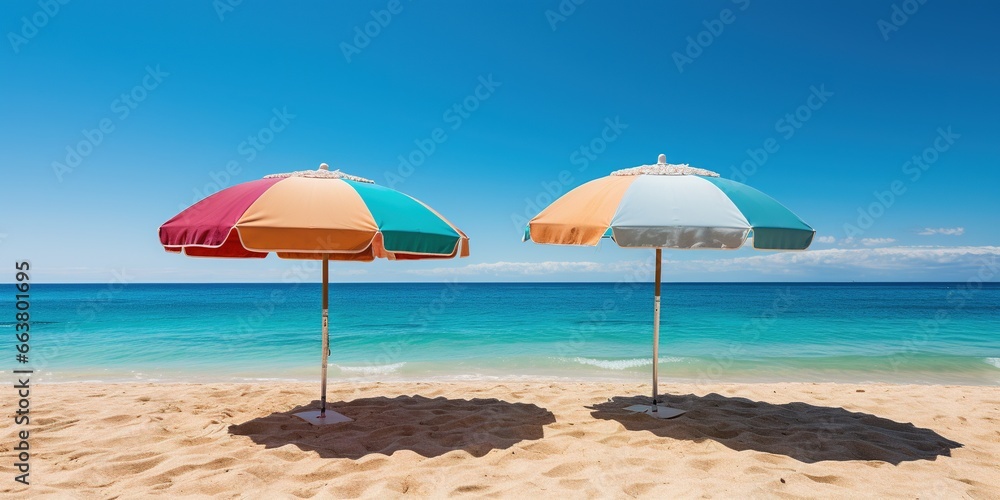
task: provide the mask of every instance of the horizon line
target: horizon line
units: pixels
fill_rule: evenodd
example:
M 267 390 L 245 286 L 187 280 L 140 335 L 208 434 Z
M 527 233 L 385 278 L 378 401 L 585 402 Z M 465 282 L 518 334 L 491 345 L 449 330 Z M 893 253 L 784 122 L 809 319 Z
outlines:
M 751 284 L 962 284 L 966 281 L 864 281 L 852 280 L 850 281 L 663 281 L 664 284 L 719 284 L 728 285 Z M 330 282 L 331 286 L 342 284 L 447 284 L 453 283 L 472 284 L 612 284 L 622 282 L 620 279 L 611 281 L 344 281 Z M 259 282 L 179 282 L 142 282 L 118 283 L 118 285 L 283 285 L 306 284 L 321 284 L 321 281 L 308 281 L 293 283 L 263 281 Z M 108 285 L 107 281 L 89 282 L 35 282 L 31 285 Z M 646 283 L 653 284 L 653 281 L 629 281 L 629 283 L 641 284 Z M 983 284 L 1000 284 L 1000 281 L 984 281 Z M 17 284 L 11 282 L 3 284 Z

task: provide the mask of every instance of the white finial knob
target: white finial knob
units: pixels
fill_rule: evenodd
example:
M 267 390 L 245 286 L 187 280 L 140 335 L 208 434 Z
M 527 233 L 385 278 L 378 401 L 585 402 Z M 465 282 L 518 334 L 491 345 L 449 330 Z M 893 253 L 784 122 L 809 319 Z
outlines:
M 328 171 L 329 169 L 329 168 L 328 164 L 324 163 L 321 163 L 319 166 L 319 170 L 324 170 Z
M 659 154 L 658 159 L 658 164 L 666 164 L 666 159 L 665 154 Z

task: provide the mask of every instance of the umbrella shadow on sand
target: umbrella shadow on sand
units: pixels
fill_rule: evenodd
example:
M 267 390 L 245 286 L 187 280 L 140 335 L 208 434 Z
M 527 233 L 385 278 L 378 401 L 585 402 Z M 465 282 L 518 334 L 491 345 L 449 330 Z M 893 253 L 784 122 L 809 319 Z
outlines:
M 524 440 L 537 440 L 543 438 L 543 426 L 554 423 L 555 419 L 551 412 L 533 404 L 511 403 L 495 399 L 476 399 L 468 400 L 411 396 L 398 396 L 393 398 L 379 397 L 333 402 L 328 407 L 351 418 L 353 422 L 322 426 L 314 426 L 295 416 L 296 412 L 317 408 L 320 401 L 228 427 L 231 435 L 247 436 L 256 443 L 271 449 L 292 444 L 303 450 L 317 452 L 322 458 L 342 458 L 357 459 L 374 454 L 390 455 L 399 450 L 409 450 L 428 458 L 442 455 L 453 450 L 463 450 L 476 457 L 481 457 L 495 449 L 506 449 Z
M 894 465 L 907 461 L 934 460 L 939 456 L 951 456 L 951 450 L 964 445 L 948 439 L 931 430 L 865 413 L 853 412 L 837 407 L 827 407 L 798 402 L 779 404 L 723 396 L 715 393 L 704 396 L 688 395 L 661 395 L 666 405 L 688 411 L 683 416 L 668 420 L 659 420 L 646 415 L 629 412 L 623 408 L 636 404 L 649 404 L 649 397 L 617 397 L 608 402 L 589 407 L 594 418 L 617 421 L 630 431 L 648 431 L 660 437 L 699 442 L 710 439 L 737 451 L 750 450 L 787 456 L 805 463 L 860 460 L 887 462 Z

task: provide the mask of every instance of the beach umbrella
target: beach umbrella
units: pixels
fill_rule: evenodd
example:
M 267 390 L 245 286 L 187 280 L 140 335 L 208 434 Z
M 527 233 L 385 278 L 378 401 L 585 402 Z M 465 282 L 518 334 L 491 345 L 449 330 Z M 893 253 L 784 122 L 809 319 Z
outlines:
M 370 180 L 331 170 L 324 162 L 318 169 L 266 176 L 261 179 L 232 186 L 207 197 L 178 214 L 158 228 L 160 241 L 166 250 L 195 257 L 264 258 L 271 252 L 284 259 L 322 260 L 322 338 L 321 405 L 319 410 L 296 414 L 314 424 L 342 422 L 351 419 L 326 409 L 327 365 L 329 353 L 328 311 L 329 295 L 329 261 L 372 261 L 376 258 L 395 260 L 437 259 L 469 256 L 468 237 L 434 210 L 416 199 L 395 190 L 377 185 Z
M 596 246 L 603 238 L 609 238 L 621 247 L 655 249 L 654 323 L 653 328 L 652 405 L 634 405 L 630 410 L 644 412 L 659 418 L 671 418 L 684 413 L 679 410 L 658 405 L 657 395 L 659 340 L 661 265 L 662 249 L 739 249 L 751 236 L 753 248 L 764 250 L 805 250 L 812 242 L 815 231 L 789 210 L 770 197 L 742 183 L 720 178 L 717 173 L 688 166 L 668 164 L 661 153 L 657 163 L 616 171 L 609 176 L 590 181 L 566 193 L 530 220 L 523 239 L 545 244 L 580 245 Z

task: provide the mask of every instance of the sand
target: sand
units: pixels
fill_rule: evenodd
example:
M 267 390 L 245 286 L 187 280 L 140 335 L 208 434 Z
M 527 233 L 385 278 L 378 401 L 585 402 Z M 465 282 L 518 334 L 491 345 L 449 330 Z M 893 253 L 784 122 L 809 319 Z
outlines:
M 0 444 L 0 497 L 138 498 L 156 495 L 260 498 L 447 497 L 456 496 L 594 498 L 665 497 L 781 497 L 1000 498 L 1000 387 L 857 384 L 723 384 L 710 386 L 664 384 L 669 404 L 690 411 L 679 419 L 661 421 L 620 409 L 643 399 L 648 385 L 615 383 L 489 382 L 331 384 L 331 406 L 357 421 L 315 428 L 290 414 L 316 403 L 317 384 L 36 384 L 32 390 L 31 486 L 15 484 L 11 449 L 15 443 L 13 426 L 5 423 Z

